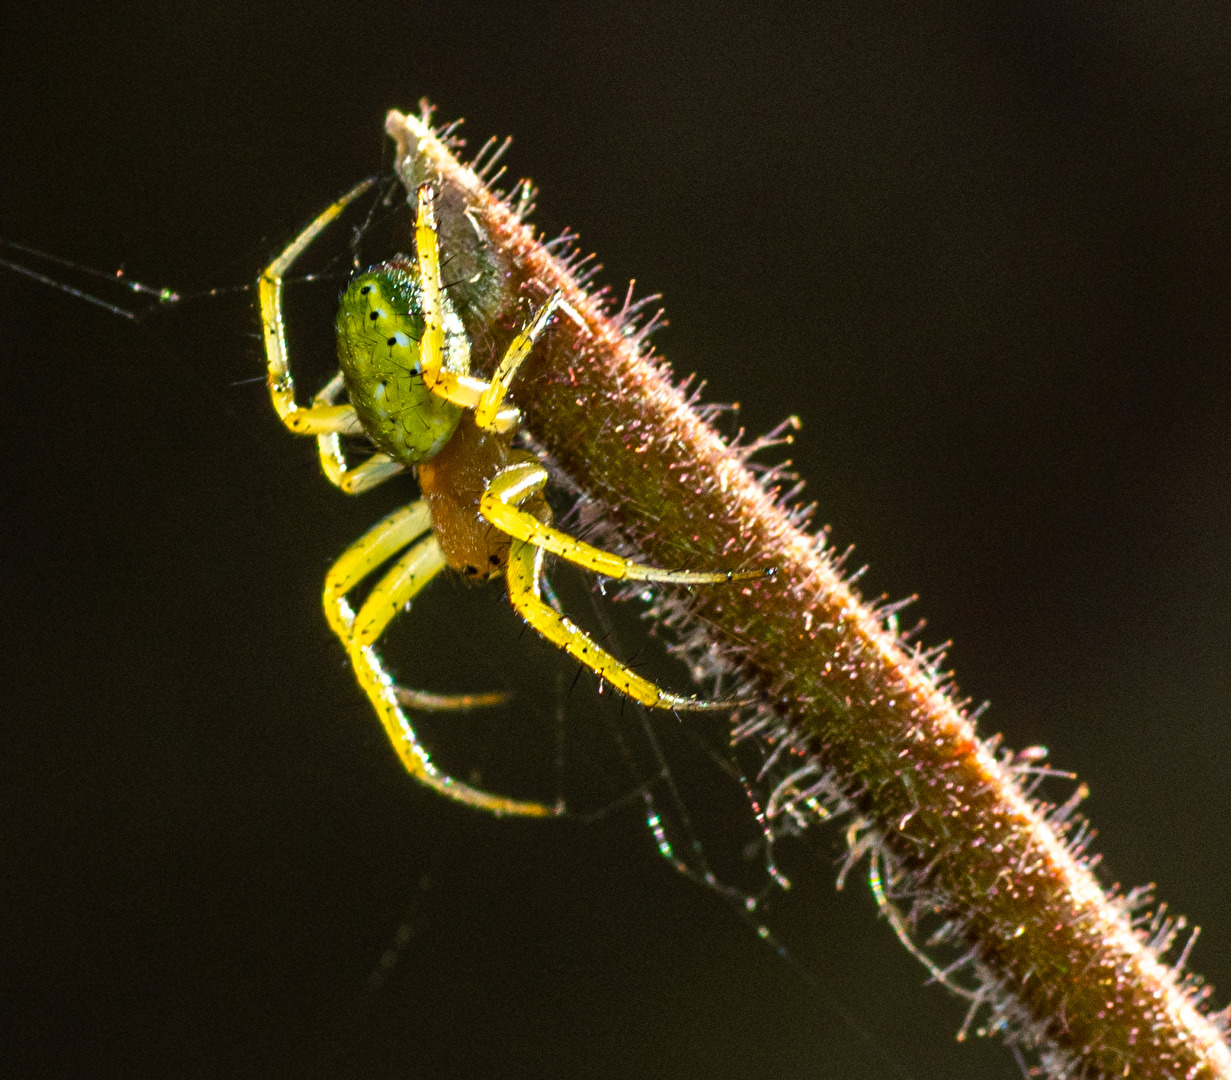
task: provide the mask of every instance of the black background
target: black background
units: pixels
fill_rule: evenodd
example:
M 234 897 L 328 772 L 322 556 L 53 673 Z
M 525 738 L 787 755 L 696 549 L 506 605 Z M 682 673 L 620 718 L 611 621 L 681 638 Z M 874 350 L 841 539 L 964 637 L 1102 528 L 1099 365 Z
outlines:
M 1206 928 L 1192 966 L 1231 988 L 1231 759 L 1226 712 L 1231 695 L 1231 382 L 1224 376 L 1231 339 L 1231 28 L 1224 4 L 943 3 L 906 8 L 863 1 L 793 14 L 782 6 L 712 3 L 694 14 L 650 4 L 552 5 L 30 5 L 3 17 L 0 236 L 180 289 L 247 281 L 324 202 L 382 163 L 382 114 L 428 95 L 477 142 L 512 132 L 511 168 L 540 184 L 540 224 L 575 227 L 608 266 L 602 280 L 664 291 L 673 325 L 655 340 L 681 373 L 698 370 L 755 432 L 796 411 L 806 424 L 793 454 L 840 547 L 857 540 L 868 594 L 921 592 L 930 643 L 951 638 L 961 689 L 994 705 L 983 726 L 1018 746 L 1042 743 L 1089 782 L 1107 880 L 1158 883 L 1161 896 Z M 260 385 L 230 386 L 262 371 L 249 297 L 183 307 L 141 329 L 10 275 L 0 282 L 3 429 L 3 742 L 0 749 L 2 1043 L 7 1073 L 26 1076 L 1016 1076 L 1002 1046 L 953 1043 L 963 1007 L 932 986 L 877 917 L 866 887 L 831 890 L 835 829 L 777 918 L 811 986 L 710 894 L 671 873 L 630 811 L 589 826 L 499 822 L 447 804 L 407 782 L 365 709 L 318 609 L 327 564 L 389 501 L 347 502 L 316 475 L 311 448 L 278 427 Z M 528 724 L 551 714 L 551 653 L 519 638 L 496 587 L 474 594 L 440 585 L 407 638 L 438 685 L 520 685 Z M 327 356 L 331 285 L 303 291 L 301 339 Z M 399 962 L 377 988 L 368 976 L 405 926 Z M 583 681 L 568 706 L 581 719 L 603 706 Z

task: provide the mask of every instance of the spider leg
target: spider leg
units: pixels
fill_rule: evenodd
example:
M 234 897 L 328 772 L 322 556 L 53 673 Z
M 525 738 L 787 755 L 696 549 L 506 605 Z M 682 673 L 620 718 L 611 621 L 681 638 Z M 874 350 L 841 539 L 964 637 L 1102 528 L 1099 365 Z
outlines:
M 439 242 L 433 201 L 434 193 L 430 184 L 423 184 L 418 191 L 418 205 L 415 234 L 422 291 L 425 328 L 420 344 L 420 363 L 424 383 L 432 393 L 466 409 L 476 409 L 490 390 L 490 384 L 480 379 L 450 371 L 444 368 L 443 289 L 440 266 Z M 517 411 L 505 409 L 487 426 L 502 431 L 511 430 L 517 423 Z
M 646 566 L 594 547 L 544 523 L 520 507 L 521 503 L 543 489 L 548 479 L 547 469 L 535 460 L 513 464 L 503 469 L 492 479 L 480 500 L 480 512 L 485 519 L 515 539 L 553 553 L 577 565 L 613 579 L 651 581 L 688 585 L 732 582 L 773 576 L 770 570 L 704 572 L 682 570 L 672 571 Z
M 501 409 L 504 399 L 519 368 L 529 354 L 534 344 L 544 331 L 562 301 L 562 294 L 557 289 L 535 314 L 528 326 L 514 338 L 506 350 L 487 388 L 484 392 L 476 408 L 475 423 L 481 428 L 503 430 L 516 423 L 519 415 L 515 408 Z
M 539 803 L 517 800 L 482 791 L 443 773 L 433 763 L 402 708 L 402 704 L 426 710 L 458 710 L 498 703 L 505 695 L 434 695 L 398 687 L 384 665 L 374 645 L 389 623 L 447 564 L 434 535 L 423 536 L 431 527 L 431 513 L 425 501 L 418 501 L 387 516 L 343 553 L 328 573 L 323 598 L 328 621 L 346 648 L 359 684 L 373 705 L 389 739 L 407 771 L 421 784 L 467 805 L 499 815 L 552 816 L 559 811 Z M 380 565 L 403 549 L 408 548 L 374 587 L 356 614 L 346 599 L 346 594 Z
M 322 468 L 328 480 L 347 494 L 358 495 L 370 490 L 391 477 L 404 471 L 405 467 L 387 455 L 377 452 L 357 466 L 351 466 L 347 461 L 337 432 L 317 435 L 318 451 Z M 340 370 L 313 400 L 313 407 L 335 404 L 344 389 L 343 377 Z
M 550 642 L 590 669 L 617 689 L 647 707 L 691 711 L 731 708 L 744 703 L 739 701 L 708 700 L 671 694 L 637 674 L 603 649 L 569 619 L 551 608 L 542 598 L 540 582 L 544 548 L 519 540 L 514 540 L 506 573 L 510 602 L 529 624 Z
M 396 553 L 429 531 L 432 524 L 430 509 L 424 501 L 420 500 L 394 511 L 373 526 L 337 559 L 327 574 L 323 595 L 325 613 L 330 626 L 347 646 L 353 634 L 355 613 L 345 595 Z
M 296 403 L 293 379 L 289 367 L 282 308 L 283 277 L 298 258 L 327 225 L 333 221 L 349 203 L 371 187 L 375 181 L 370 178 L 357 185 L 315 218 L 266 269 L 257 282 L 267 366 L 267 381 L 273 405 L 283 423 L 294 433 L 310 435 L 345 434 L 362 434 L 362 427 L 351 405 L 315 403 L 305 408 Z

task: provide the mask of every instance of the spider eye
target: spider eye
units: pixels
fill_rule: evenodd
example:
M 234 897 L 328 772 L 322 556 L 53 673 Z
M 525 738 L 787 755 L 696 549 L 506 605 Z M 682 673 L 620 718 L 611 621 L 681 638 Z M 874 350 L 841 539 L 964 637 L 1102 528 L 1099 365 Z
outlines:
M 360 293 L 364 296 L 372 291 L 372 285 L 365 285 L 360 289 Z
M 375 321 L 379 318 L 379 313 L 375 311 L 372 311 L 369 316 L 370 320 Z

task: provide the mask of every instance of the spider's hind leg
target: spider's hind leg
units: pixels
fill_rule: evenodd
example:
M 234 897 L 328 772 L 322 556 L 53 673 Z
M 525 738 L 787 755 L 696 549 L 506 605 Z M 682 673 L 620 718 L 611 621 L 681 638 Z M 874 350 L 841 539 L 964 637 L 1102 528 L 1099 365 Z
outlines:
M 422 784 L 467 805 L 499 815 L 548 816 L 559 812 L 554 808 L 535 802 L 512 799 L 477 789 L 445 774 L 431 761 L 402 706 L 428 711 L 454 711 L 500 703 L 504 694 L 438 695 L 397 687 L 374 646 L 390 622 L 447 564 L 435 535 L 423 535 L 431 529 L 431 514 L 426 502 L 418 501 L 387 516 L 343 553 L 328 573 L 323 598 L 328 621 L 346 648 L 360 686 L 370 700 L 394 748 L 407 771 Z M 345 594 L 399 551 L 403 553 L 370 592 L 358 612 L 353 611 Z
M 514 540 L 506 573 L 510 602 L 529 624 L 545 638 L 587 667 L 618 690 L 647 707 L 685 711 L 729 709 L 745 703 L 740 701 L 710 700 L 671 694 L 639 675 L 602 648 L 565 616 L 552 608 L 542 597 L 541 579 L 544 548 L 519 540 Z

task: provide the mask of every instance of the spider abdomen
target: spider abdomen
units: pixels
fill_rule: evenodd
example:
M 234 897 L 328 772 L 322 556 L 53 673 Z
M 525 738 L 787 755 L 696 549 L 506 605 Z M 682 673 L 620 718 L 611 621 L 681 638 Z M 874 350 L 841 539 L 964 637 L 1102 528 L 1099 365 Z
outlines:
M 401 258 L 377 265 L 351 279 L 341 299 L 336 321 L 338 358 L 350 399 L 369 438 L 377 448 L 406 466 L 432 459 L 448 442 L 458 424 L 462 409 L 427 390 L 421 371 L 420 345 L 425 327 L 419 271 L 414 263 Z M 444 369 L 460 374 L 469 373 L 469 345 L 462 324 L 445 297 L 444 302 Z

